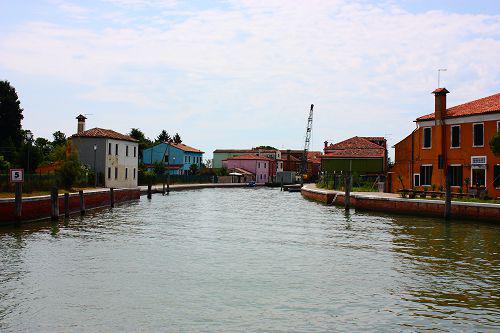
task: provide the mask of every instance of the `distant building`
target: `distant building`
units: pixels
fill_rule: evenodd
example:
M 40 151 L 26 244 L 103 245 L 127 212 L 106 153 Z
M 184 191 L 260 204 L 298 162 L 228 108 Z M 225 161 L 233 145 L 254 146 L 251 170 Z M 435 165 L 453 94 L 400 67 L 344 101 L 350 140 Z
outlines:
M 452 191 L 466 190 L 467 185 L 475 191 L 487 191 L 489 196 L 500 197 L 500 157 L 494 155 L 489 146 L 489 141 L 500 129 L 500 93 L 449 108 L 446 107 L 446 95 L 450 92 L 444 88 L 439 88 L 432 92 L 435 96 L 435 112 L 420 117 L 415 120 L 417 128 L 409 135 L 395 145 L 395 163 L 391 171 L 392 179 L 392 191 L 396 191 L 402 187 L 422 189 L 427 186 L 445 187 L 446 173 L 450 172 Z
M 303 159 L 304 150 L 292 150 L 281 150 L 281 154 L 283 162 L 283 171 L 291 171 L 299 174 L 301 173 L 302 157 Z M 321 161 L 320 156 L 323 154 L 319 151 L 309 151 L 307 157 L 307 175 L 310 180 L 316 178 L 320 171 Z
M 335 144 L 329 144 L 325 141 L 324 153 L 321 157 L 321 170 L 328 173 L 341 172 L 351 172 L 360 175 L 370 175 L 375 176 L 384 175 L 387 170 L 387 149 L 386 140 L 382 137 L 360 137 L 356 136 Z
M 155 163 L 164 163 L 165 169 L 169 169 L 170 174 L 175 175 L 179 175 L 188 174 L 191 166 L 191 165 L 195 164 L 199 170 L 202 165 L 204 152 L 181 143 L 177 144 L 173 143 L 170 144 L 166 143 L 160 143 L 143 151 L 142 161 L 148 168 L 152 168 Z
M 127 135 L 122 134 L 109 129 L 93 128 L 85 131 L 85 119 L 87 118 L 80 114 L 77 118 L 78 122 L 77 133 L 71 136 L 72 146 L 77 149 L 79 161 L 84 164 L 98 173 L 104 175 L 104 187 L 127 188 L 137 187 L 138 181 L 138 141 Z
M 248 154 L 246 155 L 241 155 L 228 158 L 222 161 L 223 166 L 229 170 L 237 168 L 245 170 L 251 173 L 255 176 L 254 178 L 257 183 L 266 183 L 270 181 L 272 173 L 270 169 L 273 160 L 267 157 Z
M 267 149 L 254 148 L 250 149 L 218 149 L 213 152 L 213 168 L 223 168 L 223 160 L 226 159 L 238 156 L 247 155 L 253 155 L 257 156 L 266 157 L 270 159 L 270 172 L 269 176 L 271 180 L 275 179 L 277 172 L 283 171 L 283 162 L 280 150 L 276 149 Z

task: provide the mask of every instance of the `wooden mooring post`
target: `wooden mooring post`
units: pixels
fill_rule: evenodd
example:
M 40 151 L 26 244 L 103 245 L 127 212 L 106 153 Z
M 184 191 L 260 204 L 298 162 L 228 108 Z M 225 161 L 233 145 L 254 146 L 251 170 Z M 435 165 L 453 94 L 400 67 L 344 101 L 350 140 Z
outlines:
M 69 218 L 69 193 L 64 193 L 64 216 L 65 218 Z
M 148 184 L 147 193 L 147 198 L 150 199 L 152 198 L 152 185 L 150 184 Z
M 59 216 L 59 205 L 58 188 L 56 187 L 52 187 L 51 192 L 51 219 L 54 221 L 58 220 Z
M 15 220 L 16 224 L 21 222 L 22 212 L 22 183 L 16 183 L 15 186 Z
M 350 210 L 350 200 L 351 182 L 351 174 L 349 171 L 345 176 L 345 189 L 344 194 L 345 192 L 344 199 L 345 209 L 346 211 Z
M 114 188 L 111 187 L 110 190 L 110 207 L 113 208 L 114 208 L 115 204 L 115 199 Z
M 86 210 L 85 209 L 85 202 L 83 190 L 80 190 L 79 192 L 80 210 L 80 214 L 83 215 L 84 215 Z
M 451 175 L 450 168 L 448 168 L 447 173 L 445 179 L 445 201 L 444 218 L 446 219 L 450 219 L 451 215 Z

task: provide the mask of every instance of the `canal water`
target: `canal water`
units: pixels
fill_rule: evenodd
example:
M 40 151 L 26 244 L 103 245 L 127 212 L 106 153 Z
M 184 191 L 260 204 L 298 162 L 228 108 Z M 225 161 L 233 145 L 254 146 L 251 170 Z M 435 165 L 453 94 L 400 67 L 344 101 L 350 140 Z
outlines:
M 263 189 L 210 189 L 172 193 L 168 196 L 154 195 L 150 202 L 144 197 L 139 201 L 73 218 L 57 225 L 45 223 L 0 230 L 0 332 L 149 332 L 163 331 L 198 332 L 292 332 L 371 331 L 498 331 L 500 327 L 500 225 L 397 216 L 351 212 L 305 200 L 299 194 Z

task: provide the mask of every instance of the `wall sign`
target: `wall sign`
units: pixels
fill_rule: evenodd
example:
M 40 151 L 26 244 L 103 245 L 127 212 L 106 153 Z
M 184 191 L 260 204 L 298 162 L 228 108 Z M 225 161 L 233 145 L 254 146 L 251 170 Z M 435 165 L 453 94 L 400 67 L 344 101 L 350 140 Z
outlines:
M 23 183 L 24 181 L 24 169 L 11 169 L 9 170 L 10 182 L 15 183 Z

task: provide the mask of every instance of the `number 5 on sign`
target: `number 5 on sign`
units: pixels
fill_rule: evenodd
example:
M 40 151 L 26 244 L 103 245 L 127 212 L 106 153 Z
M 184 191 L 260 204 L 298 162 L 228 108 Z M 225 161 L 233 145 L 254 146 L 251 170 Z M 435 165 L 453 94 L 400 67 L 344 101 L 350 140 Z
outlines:
M 9 172 L 10 178 L 10 182 L 15 183 L 23 183 L 24 181 L 24 169 L 10 169 Z

